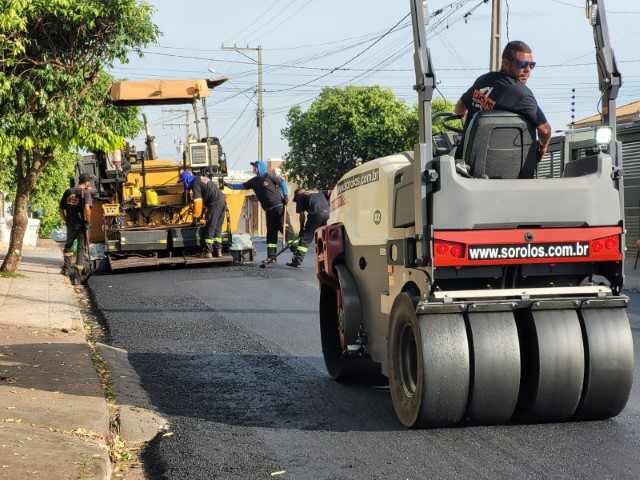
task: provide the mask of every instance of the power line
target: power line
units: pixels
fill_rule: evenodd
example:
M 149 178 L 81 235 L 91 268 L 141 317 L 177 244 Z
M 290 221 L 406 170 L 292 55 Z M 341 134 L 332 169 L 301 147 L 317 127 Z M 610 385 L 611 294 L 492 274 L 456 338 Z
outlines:
M 390 33 L 411 14 L 407 14 L 384 34 L 381 36 L 374 42 L 366 48 L 356 55 L 339 66 L 327 73 L 307 82 L 295 87 L 291 87 L 291 89 L 301 87 L 307 85 L 323 78 L 329 75 L 335 71 L 342 69 L 346 65 L 359 57 L 375 45 Z M 290 89 L 282 89 L 281 90 L 269 91 L 265 91 L 270 93 L 273 92 L 277 92 L 286 90 Z
M 296 15 L 307 6 L 311 3 L 312 0 L 309 0 L 297 10 L 289 16 L 266 32 L 265 32 L 260 35 L 264 36 L 270 33 L 276 29 Z M 254 42 L 256 41 L 255 39 Z
M 231 36 L 235 37 L 243 33 L 249 28 L 253 26 L 258 20 L 262 18 L 278 4 L 281 0 L 276 0 L 272 5 L 263 12 L 256 17 L 253 21 L 248 24 L 241 30 L 237 33 Z
M 253 96 L 248 103 L 247 101 L 247 103 L 244 108 L 233 123 L 225 133 L 221 136 L 220 135 L 220 139 L 224 138 L 229 132 L 237 123 L 243 115 L 246 110 L 253 100 Z

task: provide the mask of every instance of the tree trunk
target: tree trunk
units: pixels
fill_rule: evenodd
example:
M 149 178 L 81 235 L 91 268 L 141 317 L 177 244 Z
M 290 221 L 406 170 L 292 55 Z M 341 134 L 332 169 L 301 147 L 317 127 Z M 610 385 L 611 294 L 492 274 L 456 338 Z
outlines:
M 15 201 L 13 205 L 13 222 L 11 230 L 10 240 L 7 254 L 0 268 L 0 272 L 15 272 L 19 265 L 22 253 L 23 241 L 28 225 L 28 206 L 30 195 L 40 174 L 52 157 L 52 153 L 49 148 L 44 156 L 41 156 L 36 148 L 32 152 L 32 162 L 28 162 L 26 158 L 26 152 L 20 148 L 17 153 L 17 160 L 18 164 L 17 171 L 18 182 Z
M 29 198 L 28 194 L 17 193 L 13 208 L 13 221 L 8 251 L 3 263 L 0 268 L 0 272 L 16 272 L 21 258 L 23 242 L 28 224 L 28 202 Z

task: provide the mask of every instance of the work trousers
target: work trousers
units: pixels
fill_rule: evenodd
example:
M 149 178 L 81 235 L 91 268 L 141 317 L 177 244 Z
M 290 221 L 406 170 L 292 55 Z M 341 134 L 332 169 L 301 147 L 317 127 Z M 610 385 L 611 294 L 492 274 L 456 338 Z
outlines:
M 319 227 L 326 225 L 329 218 L 329 212 L 319 212 L 317 213 L 307 214 L 307 215 L 303 231 L 301 233 L 298 245 L 294 256 L 301 262 L 308 250 L 308 246 L 314 238 L 315 232 Z
M 223 199 L 206 206 L 205 223 L 204 229 L 206 249 L 211 252 L 214 247 L 221 248 L 222 244 L 222 225 L 223 225 L 226 208 L 226 200 Z
M 266 218 L 267 234 L 267 250 L 269 256 L 275 255 L 277 251 L 277 244 L 278 232 L 283 232 L 283 224 L 284 206 L 281 205 L 265 211 Z M 287 229 L 286 227 L 286 239 L 287 243 L 291 243 L 294 239 L 295 234 L 293 229 L 287 211 L 286 216 Z
M 73 264 L 69 259 L 73 257 L 73 244 L 76 239 L 77 241 L 77 253 L 75 265 L 78 270 L 83 270 L 85 266 L 85 261 L 87 254 L 87 246 L 85 240 L 85 227 L 81 224 L 79 225 L 66 225 L 67 236 L 64 247 L 63 255 L 65 259 L 65 267 L 69 267 Z

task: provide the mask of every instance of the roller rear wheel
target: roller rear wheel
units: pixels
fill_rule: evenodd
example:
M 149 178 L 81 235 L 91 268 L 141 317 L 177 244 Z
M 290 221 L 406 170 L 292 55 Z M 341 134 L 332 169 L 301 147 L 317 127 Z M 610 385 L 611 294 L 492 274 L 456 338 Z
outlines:
M 470 365 L 468 342 L 463 316 L 456 314 L 422 315 L 416 318 L 415 305 L 408 294 L 404 293 L 395 298 L 391 313 L 388 340 L 388 353 L 389 385 L 395 410 L 400 422 L 409 427 L 425 427 L 430 428 L 454 426 L 463 419 L 469 392 Z
M 513 312 L 488 312 L 486 313 L 469 313 L 468 318 L 468 328 L 472 350 L 472 358 L 471 391 L 465 419 L 468 424 L 481 425 L 506 423 L 511 419 L 517 403 L 519 392 L 521 372 L 520 350 L 518 334 Z
M 523 357 L 523 380 L 518 408 L 520 420 L 528 422 L 557 422 L 569 419 L 577 409 L 581 396 L 585 371 L 585 355 L 581 329 L 576 310 L 555 310 L 539 311 L 526 312 L 532 317 L 522 324 L 521 339 L 521 348 L 526 351 Z
M 580 314 L 583 329 L 587 360 L 583 393 L 579 407 L 575 414 L 573 419 L 584 420 L 602 420 L 618 415 L 626 405 L 630 394 L 633 378 L 633 364 L 634 360 L 633 341 L 628 318 L 623 308 L 614 309 L 581 309 Z

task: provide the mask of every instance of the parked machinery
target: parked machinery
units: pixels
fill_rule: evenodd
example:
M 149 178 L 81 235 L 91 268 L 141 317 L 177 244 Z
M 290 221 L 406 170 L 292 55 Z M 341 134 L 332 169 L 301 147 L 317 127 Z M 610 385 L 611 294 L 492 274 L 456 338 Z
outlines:
M 112 84 L 109 91 L 113 104 L 120 106 L 166 105 L 192 104 L 196 123 L 196 133 L 185 142 L 182 162 L 158 158 L 146 115 L 143 114 L 146 135 L 145 148 L 141 150 L 127 143 L 125 149 L 114 152 L 97 152 L 83 162 L 82 169 L 96 175 L 92 221 L 91 242 L 104 244 L 104 257 L 111 270 L 167 264 L 226 263 L 252 261 L 253 247 L 231 249 L 233 232 L 237 227 L 245 196 L 243 191 L 234 191 L 224 186 L 222 180 L 227 174 L 226 158 L 218 138 L 210 136 L 207 120 L 205 99 L 209 96 L 209 89 L 222 84 L 227 78 L 213 80 L 158 80 L 117 82 Z M 179 175 L 185 168 L 197 175 L 205 175 L 217 182 L 228 200 L 223 239 L 223 256 L 215 258 L 201 258 L 197 256 L 204 245 L 204 235 L 199 225 L 192 225 L 193 217 L 188 194 L 183 183 L 178 183 Z M 201 99 L 204 110 L 206 133 L 201 136 L 197 105 Z
M 602 100 L 603 126 L 596 133 L 613 133 L 613 140 L 599 140 L 566 162 L 562 178 L 518 178 L 537 161 L 527 153 L 537 140 L 521 117 L 503 111 L 479 115 L 467 136 L 463 158 L 453 158 L 456 136 L 451 131 L 432 136 L 431 99 L 436 83 L 425 38 L 423 0 L 411 0 L 421 131 L 415 150 L 367 162 L 344 175 L 332 192 L 330 224 L 316 232 L 317 275 L 320 280 L 320 326 L 324 361 L 331 377 L 343 381 L 387 375 L 395 411 L 400 421 L 408 427 L 444 427 L 462 425 L 607 419 L 620 413 L 628 402 L 633 376 L 633 343 L 626 309 L 629 299 L 622 294 L 624 249 L 623 181 L 620 145 L 616 142 L 615 101 L 621 80 L 609 42 L 603 0 L 585 1 L 594 34 Z M 467 161 L 471 175 L 460 176 L 455 164 Z

